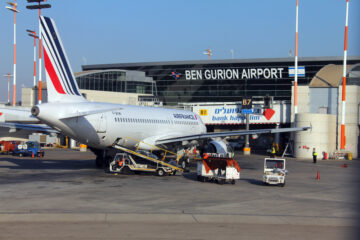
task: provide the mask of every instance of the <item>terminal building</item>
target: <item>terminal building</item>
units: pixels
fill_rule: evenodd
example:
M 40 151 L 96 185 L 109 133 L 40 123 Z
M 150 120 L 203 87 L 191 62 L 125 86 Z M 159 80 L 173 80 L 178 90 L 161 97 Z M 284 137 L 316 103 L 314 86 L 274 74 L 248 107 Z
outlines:
M 294 58 L 256 59 L 244 59 L 192 61 L 150 62 L 86 65 L 82 66 L 82 72 L 75 74 L 81 92 L 91 101 L 100 101 L 138 105 L 173 107 L 181 107 L 189 109 L 199 114 L 210 131 L 239 129 L 244 128 L 245 118 L 241 111 L 241 102 L 243 98 L 252 97 L 255 109 L 250 118 L 251 129 L 258 128 L 288 127 L 293 124 L 314 126 L 311 133 L 297 134 L 295 138 L 294 149 L 295 154 L 302 157 L 311 157 L 312 147 L 317 147 L 317 151 L 331 153 L 339 150 L 339 142 L 341 115 L 341 90 L 343 57 L 318 57 L 316 58 L 300 58 L 298 74 L 298 104 L 299 114 L 295 117 L 293 107 Z M 359 120 L 360 88 L 360 57 L 348 57 L 347 78 L 347 90 L 348 96 L 346 116 L 347 132 L 347 150 L 352 151 L 356 158 L 358 150 Z M 30 100 L 23 99 L 24 104 L 33 105 L 36 101 L 37 92 L 31 89 L 32 94 L 25 94 Z M 315 129 L 316 124 L 320 125 L 322 130 L 318 133 Z M 273 110 L 265 112 L 264 105 Z M 323 121 L 327 122 L 325 130 Z M 270 99 L 270 103 L 263 100 Z

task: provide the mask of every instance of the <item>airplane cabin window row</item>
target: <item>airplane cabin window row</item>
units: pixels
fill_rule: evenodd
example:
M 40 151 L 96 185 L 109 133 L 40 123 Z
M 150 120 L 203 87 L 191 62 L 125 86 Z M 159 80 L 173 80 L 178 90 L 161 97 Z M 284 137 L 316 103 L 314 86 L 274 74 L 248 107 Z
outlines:
M 170 122 L 169 120 L 153 119 L 145 119 L 129 118 L 115 118 L 115 122 L 119 122 L 132 123 L 143 123 L 160 124 L 170 124 Z
M 128 118 L 123 118 L 115 117 L 114 120 L 116 122 L 133 123 L 141 123 L 158 124 L 170 124 L 170 120 L 152 119 L 146 119 Z M 176 124 L 185 125 L 198 125 L 198 122 L 182 121 L 175 121 L 172 123 Z

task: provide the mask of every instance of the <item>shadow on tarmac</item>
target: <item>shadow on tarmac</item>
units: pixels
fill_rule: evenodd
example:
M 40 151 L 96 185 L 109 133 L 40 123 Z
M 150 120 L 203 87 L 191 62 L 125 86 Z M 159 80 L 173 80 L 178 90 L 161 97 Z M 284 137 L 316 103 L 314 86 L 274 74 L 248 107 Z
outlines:
M 245 181 L 251 184 L 260 186 L 264 186 L 264 185 L 263 181 L 256 179 L 248 179 L 242 178 L 239 180 Z
M 72 159 L 64 161 L 65 160 L 50 160 L 42 158 L 38 158 L 24 157 L 22 158 L 14 157 L 12 158 L 0 158 L 0 162 L 4 161 L 8 162 L 12 164 L 11 166 L 7 165 L 3 166 L 0 166 L 0 168 L 12 169 L 16 169 L 21 170 L 19 169 L 36 170 L 44 169 L 55 170 L 72 170 L 91 169 L 95 169 L 94 160 L 72 160 Z
M 182 175 L 185 179 L 193 181 L 197 181 L 197 173 L 195 172 L 184 172 Z

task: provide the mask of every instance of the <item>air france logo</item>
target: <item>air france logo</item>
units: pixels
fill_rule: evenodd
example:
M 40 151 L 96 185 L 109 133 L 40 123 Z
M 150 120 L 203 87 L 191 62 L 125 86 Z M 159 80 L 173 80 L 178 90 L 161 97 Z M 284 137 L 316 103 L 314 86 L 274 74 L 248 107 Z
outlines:
M 180 78 L 181 74 L 175 71 L 173 71 L 170 76 L 171 76 L 176 80 Z
M 174 118 L 181 119 L 188 119 L 195 120 L 197 119 L 195 115 L 195 118 L 194 115 L 190 114 L 189 115 L 181 114 L 173 114 Z

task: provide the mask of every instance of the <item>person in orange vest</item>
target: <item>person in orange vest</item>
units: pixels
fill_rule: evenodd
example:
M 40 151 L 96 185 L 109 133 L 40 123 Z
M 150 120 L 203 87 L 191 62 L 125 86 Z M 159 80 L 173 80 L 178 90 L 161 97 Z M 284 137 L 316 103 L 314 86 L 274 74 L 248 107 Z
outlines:
M 118 160 L 118 164 L 120 168 L 123 164 L 125 159 L 124 160 L 124 156 L 121 160 Z
M 313 148 L 313 153 L 312 151 L 313 159 L 313 163 L 316 164 L 317 160 L 317 155 L 318 155 L 315 148 Z

